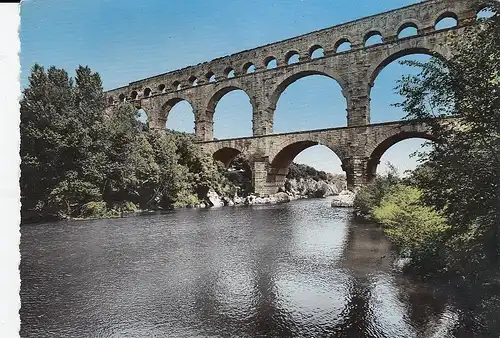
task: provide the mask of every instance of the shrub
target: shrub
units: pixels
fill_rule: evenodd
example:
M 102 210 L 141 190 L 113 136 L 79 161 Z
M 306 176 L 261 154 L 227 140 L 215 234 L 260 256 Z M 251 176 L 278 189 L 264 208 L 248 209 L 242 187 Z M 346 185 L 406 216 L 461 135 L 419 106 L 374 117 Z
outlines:
M 380 205 L 373 208 L 373 218 L 385 227 L 385 232 L 398 247 L 403 254 L 409 255 L 417 261 L 428 258 L 437 254 L 438 244 L 442 242 L 445 234 L 449 227 L 446 223 L 446 219 L 432 208 L 428 206 L 423 205 L 420 200 L 422 193 L 418 188 L 401 184 L 397 184 L 390 188 L 386 195 L 381 200 Z

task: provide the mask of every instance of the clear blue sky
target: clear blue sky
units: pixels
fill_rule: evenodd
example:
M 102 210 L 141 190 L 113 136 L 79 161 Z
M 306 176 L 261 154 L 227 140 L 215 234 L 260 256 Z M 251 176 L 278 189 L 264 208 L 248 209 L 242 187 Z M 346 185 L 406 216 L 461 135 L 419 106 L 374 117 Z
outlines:
M 26 0 L 21 7 L 21 85 L 26 86 L 30 69 L 36 61 L 46 67 L 52 65 L 66 69 L 73 75 L 78 64 L 87 65 L 101 74 L 105 89 L 119 87 L 135 80 L 191 65 L 243 50 L 407 5 L 417 2 L 413 0 L 386 0 L 382 1 L 364 0 L 228 0 L 224 1 L 206 0 L 154 0 L 142 1 L 108 0 Z M 320 76 L 312 76 L 301 79 L 286 89 L 278 103 L 275 115 L 275 132 L 346 126 L 346 103 L 335 80 Z M 218 103 L 215 114 L 215 137 L 222 138 L 251 135 L 251 108 L 248 97 L 240 90 L 228 94 Z M 384 69 L 377 79 L 372 92 L 372 123 L 400 119 L 405 114 L 390 105 L 401 100 L 393 91 L 397 79 L 412 71 L 394 62 Z M 401 171 L 415 166 L 415 161 L 408 156 L 420 147 L 421 139 L 402 141 L 388 150 L 383 158 L 378 172 L 386 170 L 383 164 L 387 161 L 394 163 Z M 305 163 L 330 172 L 340 172 L 340 161 L 328 148 L 317 146 L 304 151 L 296 158 L 296 162 Z M 194 119 L 189 103 L 181 102 L 174 108 L 167 124 L 168 128 L 193 132 Z M 428 57 L 416 55 L 408 58 L 424 60 Z

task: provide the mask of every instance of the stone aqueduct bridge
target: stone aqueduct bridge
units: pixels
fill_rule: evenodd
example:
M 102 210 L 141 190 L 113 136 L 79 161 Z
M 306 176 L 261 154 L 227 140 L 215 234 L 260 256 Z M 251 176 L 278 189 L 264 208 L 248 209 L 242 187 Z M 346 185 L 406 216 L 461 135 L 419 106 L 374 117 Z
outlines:
M 164 128 L 169 113 L 173 106 L 184 99 L 192 105 L 195 118 L 195 132 L 205 150 L 228 165 L 238 153 L 243 153 L 250 159 L 255 192 L 263 194 L 275 193 L 282 183 L 289 165 L 297 154 L 308 147 L 318 144 L 325 145 L 334 151 L 342 161 L 350 189 L 362 185 L 373 177 L 378 162 L 384 151 L 397 141 L 412 137 L 432 138 L 423 125 L 406 125 L 401 122 L 370 125 L 370 91 L 377 76 L 384 67 L 398 58 L 410 54 L 426 54 L 449 58 L 454 52 L 442 44 L 449 35 L 460 35 L 466 27 L 475 23 L 479 5 L 472 0 L 429 0 L 409 6 L 256 48 L 131 83 L 127 86 L 106 92 L 110 107 L 119 102 L 130 101 L 147 112 L 150 128 Z M 273 135 L 273 117 L 275 108 L 280 95 L 290 84 L 303 77 L 316 74 L 325 75 L 337 81 L 347 102 L 347 127 Z M 243 90 L 249 96 L 253 109 L 253 136 L 227 140 L 213 140 L 213 117 L 216 105 L 223 96 L 234 90 Z M 435 24 L 447 16 L 456 19 L 458 26 L 443 30 L 435 30 Z M 417 28 L 418 35 L 399 39 L 399 32 L 408 27 Z M 365 47 L 366 40 L 375 35 L 381 35 L 382 43 Z M 338 47 L 345 42 L 350 43 L 350 51 L 337 52 Z M 323 49 L 323 56 L 314 59 L 313 52 L 319 48 Z M 289 58 L 298 54 L 299 62 L 289 64 Z M 276 68 L 269 69 L 268 64 L 276 59 Z

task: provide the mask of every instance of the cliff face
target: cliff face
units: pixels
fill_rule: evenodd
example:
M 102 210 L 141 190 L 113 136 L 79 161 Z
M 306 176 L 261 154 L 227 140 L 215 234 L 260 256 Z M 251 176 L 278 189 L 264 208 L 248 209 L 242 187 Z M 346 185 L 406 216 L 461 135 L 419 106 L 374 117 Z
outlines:
M 311 178 L 303 178 L 297 179 L 287 179 L 283 188 L 283 191 L 289 193 L 296 198 L 319 198 L 337 195 L 346 187 L 345 179 L 338 178 L 334 180 L 315 180 Z

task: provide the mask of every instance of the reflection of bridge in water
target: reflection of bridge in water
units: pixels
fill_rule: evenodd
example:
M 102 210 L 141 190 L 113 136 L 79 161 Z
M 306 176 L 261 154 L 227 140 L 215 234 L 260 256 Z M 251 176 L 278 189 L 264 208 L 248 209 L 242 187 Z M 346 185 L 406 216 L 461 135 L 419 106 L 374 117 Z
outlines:
M 322 144 L 334 151 L 341 160 L 350 189 L 364 184 L 372 178 L 379 160 L 384 151 L 394 143 L 412 137 L 432 138 L 423 125 L 404 126 L 399 122 L 370 125 L 370 92 L 375 80 L 382 69 L 400 57 L 413 54 L 426 54 L 448 59 L 453 53 L 444 43 L 448 36 L 461 36 L 466 27 L 474 24 L 480 7 L 470 0 L 430 0 L 256 48 L 131 83 L 127 86 L 108 91 L 107 95 L 110 106 L 122 101 L 128 101 L 145 110 L 148 115 L 150 128 L 163 129 L 170 111 L 178 102 L 187 101 L 192 105 L 195 118 L 195 133 L 205 149 L 227 164 L 240 152 L 250 160 L 255 192 L 264 194 L 277 192 L 289 165 L 300 151 L 317 144 Z M 347 104 L 347 127 L 323 130 L 272 135 L 274 114 L 279 97 L 288 86 L 299 79 L 311 75 L 324 75 L 337 81 L 340 85 Z M 213 140 L 213 117 L 216 105 L 222 97 L 233 90 L 242 90 L 249 96 L 253 109 L 253 136 L 230 140 Z M 446 18 L 454 18 L 457 26 L 442 30 L 436 29 L 436 24 Z M 400 32 L 410 27 L 418 29 L 416 35 L 400 38 Z M 375 36 L 380 36 L 381 42 L 374 45 L 367 44 Z M 349 44 L 349 49 L 344 51 L 338 48 Z M 290 62 L 298 57 L 298 62 Z M 318 51 L 323 53 L 318 58 Z

